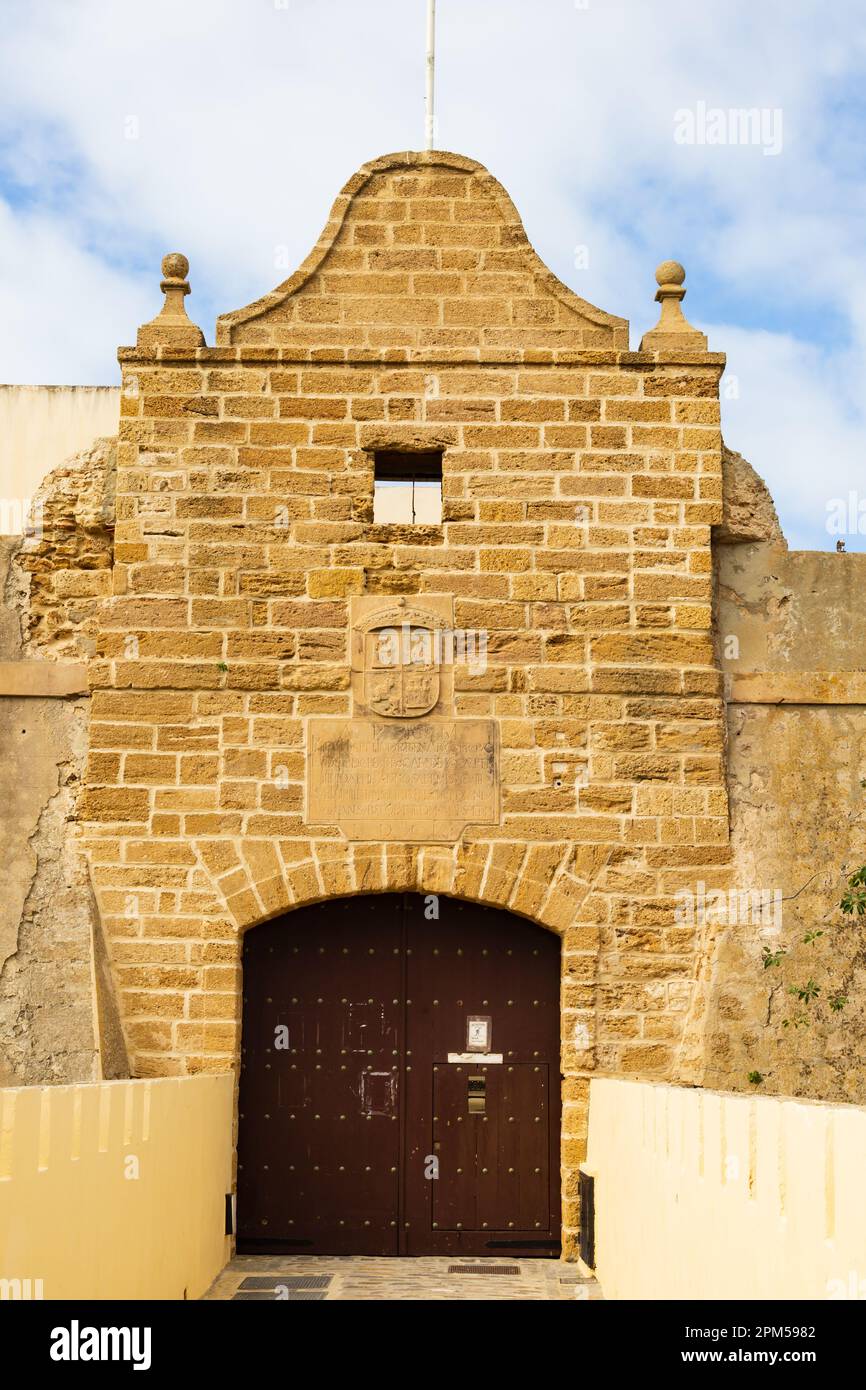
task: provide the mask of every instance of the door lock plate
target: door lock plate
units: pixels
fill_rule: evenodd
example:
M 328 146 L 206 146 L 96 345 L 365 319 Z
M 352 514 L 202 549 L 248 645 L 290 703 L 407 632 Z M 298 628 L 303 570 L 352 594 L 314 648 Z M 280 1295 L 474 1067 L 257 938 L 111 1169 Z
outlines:
M 486 1076 L 470 1075 L 468 1079 L 468 1114 L 486 1114 Z

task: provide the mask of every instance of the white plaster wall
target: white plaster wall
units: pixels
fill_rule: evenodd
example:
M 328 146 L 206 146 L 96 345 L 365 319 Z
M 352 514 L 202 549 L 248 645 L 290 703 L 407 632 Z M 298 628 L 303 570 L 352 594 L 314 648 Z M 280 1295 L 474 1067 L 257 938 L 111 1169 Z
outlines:
M 866 1160 L 866 1108 L 777 1097 L 741 1095 L 626 1080 L 598 1079 L 591 1082 L 588 1157 L 583 1167 L 595 1176 L 595 1268 L 606 1299 L 866 1299 L 866 1204 L 862 1198 Z
M 41 1296 L 47 1299 L 198 1299 L 229 1258 L 229 1242 L 224 1234 L 225 1196 L 231 1189 L 233 1078 L 221 1075 L 108 1082 L 75 1086 L 0 1089 L 0 1280 L 25 1281 L 42 1280 Z
M 22 534 L 30 500 L 47 474 L 72 455 L 87 447 L 99 436 L 115 436 L 119 429 L 120 387 L 60 386 L 0 386 L 0 535 Z

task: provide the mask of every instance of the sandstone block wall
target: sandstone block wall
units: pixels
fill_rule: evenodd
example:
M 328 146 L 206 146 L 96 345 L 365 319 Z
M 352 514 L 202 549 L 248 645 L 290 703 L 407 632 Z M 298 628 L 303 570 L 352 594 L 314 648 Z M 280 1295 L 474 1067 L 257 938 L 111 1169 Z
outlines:
M 860 862 L 863 818 L 862 556 L 788 554 L 767 489 L 719 437 L 718 381 L 724 362 L 697 334 L 631 353 L 625 323 L 578 299 L 537 260 L 505 191 L 480 166 L 456 156 L 405 154 L 369 164 L 342 191 L 318 245 L 295 275 L 259 302 L 219 319 L 213 348 L 176 308 L 184 286 L 173 256 L 165 315 L 140 330 L 138 347 L 121 350 L 124 378 L 118 441 L 101 441 L 45 484 L 40 535 L 17 553 L 6 586 L 5 660 L 90 664 L 89 755 L 83 767 L 86 700 L 0 700 L 14 820 L 1 819 L 17 897 L 6 895 L 2 927 L 13 947 L 0 982 L 10 1081 L 121 1075 L 157 1076 L 227 1071 L 238 1061 L 242 932 L 294 906 L 342 894 L 400 890 L 452 894 L 509 908 L 561 935 L 566 1241 L 576 1228 L 576 1167 L 584 1153 L 589 1076 L 667 1077 L 743 1090 L 756 1070 L 765 1090 L 862 1100 L 863 932 L 822 939 L 822 982 L 851 1000 L 838 1017 L 816 1008 L 812 1031 L 781 1028 L 790 985 L 808 964 L 800 937 L 834 909 L 842 864 Z M 453 714 L 498 721 L 502 818 L 449 842 L 348 841 L 338 826 L 309 821 L 305 748 L 311 720 L 352 717 L 351 604 L 392 597 L 453 603 L 454 625 L 487 635 L 487 669 L 454 669 Z M 375 450 L 443 451 L 442 526 L 377 524 L 372 518 Z M 682 922 L 679 896 L 699 886 L 783 889 L 788 960 L 778 977 L 763 969 L 758 928 Z M 16 743 L 19 714 L 41 729 L 38 760 Z M 79 817 L 90 875 L 76 847 Z
M 698 973 L 699 934 L 675 925 L 673 892 L 697 873 L 720 876 L 729 857 L 720 675 L 712 638 L 710 527 L 722 517 L 717 354 L 628 352 L 625 325 L 571 295 L 535 258 L 507 196 L 482 168 L 458 157 L 404 155 L 376 162 L 347 184 L 318 247 L 295 277 L 256 305 L 220 319 L 217 348 L 148 346 L 121 351 L 125 382 L 119 440 L 113 594 L 101 607 L 85 804 L 89 850 L 135 1073 L 163 1076 L 231 1067 L 238 1048 L 240 933 L 263 918 L 331 894 L 417 888 L 505 905 L 562 933 L 568 1225 L 575 1225 L 573 1178 L 583 1147 L 587 1077 L 596 1068 L 665 1076 L 674 1068 Z M 305 724 L 319 716 L 350 715 L 349 599 L 355 595 L 453 595 L 457 625 L 489 634 L 486 673 L 455 672 L 455 712 L 500 721 L 502 821 L 450 844 L 347 843 L 336 827 L 304 821 Z M 373 525 L 373 450 L 443 449 L 444 516 L 441 528 Z

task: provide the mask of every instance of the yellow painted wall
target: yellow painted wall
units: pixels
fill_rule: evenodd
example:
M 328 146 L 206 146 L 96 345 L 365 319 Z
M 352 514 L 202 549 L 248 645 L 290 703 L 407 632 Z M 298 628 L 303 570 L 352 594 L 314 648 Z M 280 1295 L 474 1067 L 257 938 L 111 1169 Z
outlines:
M 0 1090 L 0 1279 L 42 1279 L 44 1299 L 195 1299 L 203 1293 L 228 1258 L 224 1196 L 231 1188 L 232 1076 L 221 1075 Z M 126 1175 L 135 1171 L 130 1159 L 138 1159 L 138 1177 Z
M 612 1299 L 791 1299 L 866 1298 L 866 1203 L 862 1194 L 866 1172 L 866 1108 L 770 1097 L 733 1095 L 657 1084 L 601 1079 L 591 1082 L 588 1160 L 583 1166 L 596 1176 L 596 1268 L 605 1296 Z
M 114 437 L 118 431 L 120 404 L 120 387 L 50 386 L 0 386 L 0 534 L 21 534 L 33 495 L 47 474 L 77 452 L 87 448 L 99 437 Z

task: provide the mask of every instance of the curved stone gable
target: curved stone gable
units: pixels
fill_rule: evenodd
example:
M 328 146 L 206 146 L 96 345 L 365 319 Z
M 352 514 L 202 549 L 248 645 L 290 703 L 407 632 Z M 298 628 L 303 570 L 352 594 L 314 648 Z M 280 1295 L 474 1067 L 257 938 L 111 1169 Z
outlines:
M 217 343 L 354 348 L 368 351 L 398 346 L 433 352 L 524 348 L 628 348 L 628 323 L 588 304 L 555 277 L 531 247 L 514 204 L 497 180 L 479 163 L 450 153 L 406 153 L 385 156 L 367 164 L 341 190 L 316 246 L 297 271 L 268 295 L 217 320 Z

